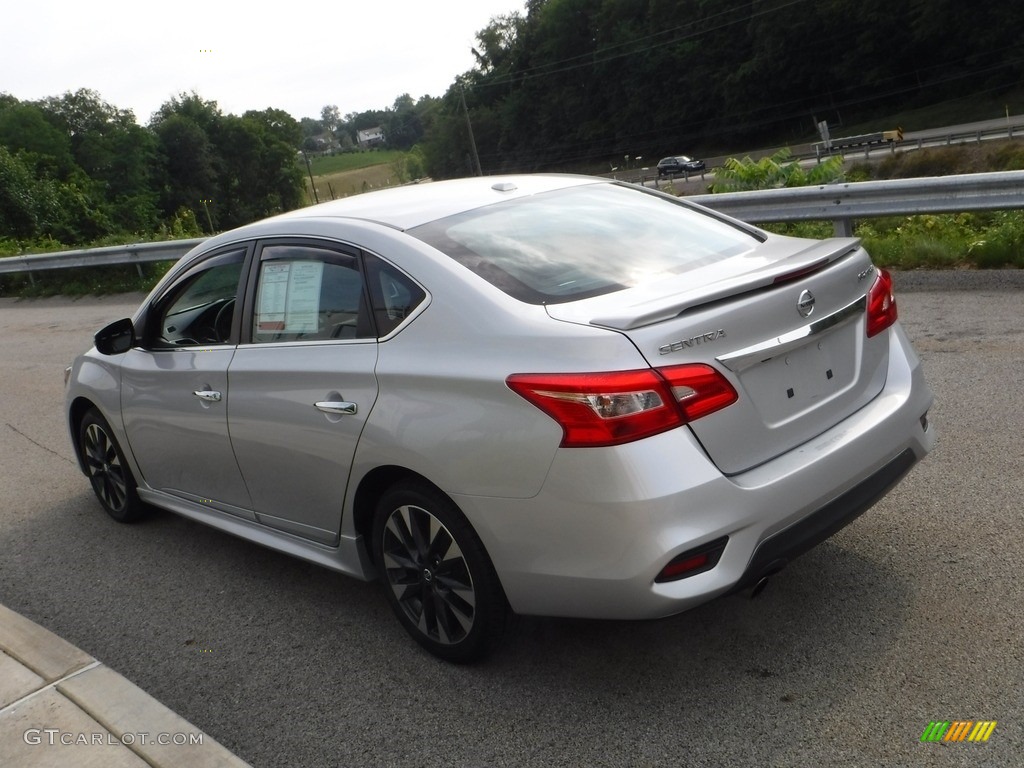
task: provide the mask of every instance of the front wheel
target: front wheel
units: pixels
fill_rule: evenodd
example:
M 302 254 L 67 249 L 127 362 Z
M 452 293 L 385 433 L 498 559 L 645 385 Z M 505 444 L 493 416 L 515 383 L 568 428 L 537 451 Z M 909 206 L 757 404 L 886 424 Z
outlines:
M 90 480 L 97 498 L 110 516 L 120 522 L 132 522 L 144 514 L 145 509 L 136 491 L 136 482 L 108 423 L 95 408 L 91 408 L 82 419 L 79 430 L 79 448 Z
M 501 640 L 508 608 L 498 578 L 482 544 L 470 525 L 454 503 L 433 487 L 420 482 L 400 482 L 385 493 L 377 504 L 373 537 L 374 554 L 389 601 L 402 625 L 419 644 L 440 658 L 461 663 L 480 659 Z

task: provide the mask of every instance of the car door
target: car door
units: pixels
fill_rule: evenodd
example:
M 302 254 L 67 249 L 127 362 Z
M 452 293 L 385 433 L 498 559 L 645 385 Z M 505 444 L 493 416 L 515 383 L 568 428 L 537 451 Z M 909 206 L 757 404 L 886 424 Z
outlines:
M 121 408 L 128 441 L 146 484 L 155 489 L 254 520 L 251 500 L 234 455 L 226 423 L 229 398 L 227 370 L 237 344 L 240 309 L 236 301 L 241 286 L 247 247 L 237 247 L 211 255 L 181 275 L 149 305 L 138 345 L 126 353 L 122 367 Z
M 377 339 L 358 250 L 311 241 L 269 241 L 261 244 L 253 263 L 243 322 L 242 341 L 230 364 L 228 377 L 232 398 L 229 416 L 233 447 L 260 523 L 330 545 L 337 541 L 350 468 L 359 436 L 377 397 Z

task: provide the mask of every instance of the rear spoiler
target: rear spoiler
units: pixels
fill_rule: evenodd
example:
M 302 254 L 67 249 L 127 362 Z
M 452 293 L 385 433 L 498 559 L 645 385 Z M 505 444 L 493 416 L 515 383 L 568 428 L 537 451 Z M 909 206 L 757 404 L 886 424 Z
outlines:
M 645 297 L 627 306 L 619 306 L 604 313 L 600 312 L 589 321 L 593 325 L 620 330 L 629 330 L 668 320 L 694 308 L 759 290 L 803 277 L 845 257 L 860 247 L 860 238 L 833 238 L 813 243 L 804 249 L 771 261 L 771 241 L 758 248 L 758 257 L 770 259 L 770 263 L 749 272 L 686 290 L 664 293 L 665 288 L 677 286 L 685 277 L 658 284 L 654 289 L 658 291 L 656 295 L 649 289 Z M 777 243 L 780 248 L 791 247 L 791 241 Z

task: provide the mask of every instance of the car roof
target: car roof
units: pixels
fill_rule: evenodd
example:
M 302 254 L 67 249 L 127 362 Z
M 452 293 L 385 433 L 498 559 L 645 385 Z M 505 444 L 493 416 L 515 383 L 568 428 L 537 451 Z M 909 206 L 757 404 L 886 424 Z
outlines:
M 509 200 L 560 189 L 596 183 L 608 183 L 604 178 L 563 174 L 534 174 L 468 178 L 408 185 L 371 192 L 299 209 L 274 217 L 273 221 L 308 218 L 343 218 L 370 221 L 402 230 L 408 229 L 455 214 Z

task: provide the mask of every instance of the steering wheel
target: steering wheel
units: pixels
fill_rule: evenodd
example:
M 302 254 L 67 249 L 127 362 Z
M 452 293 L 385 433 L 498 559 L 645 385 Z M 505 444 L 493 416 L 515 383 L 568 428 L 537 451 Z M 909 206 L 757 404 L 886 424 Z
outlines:
M 218 311 L 215 317 L 213 328 L 217 338 L 217 342 L 222 343 L 227 341 L 230 337 L 233 312 L 236 302 L 235 297 L 225 301 Z

